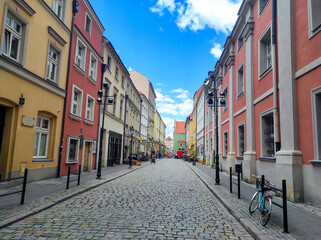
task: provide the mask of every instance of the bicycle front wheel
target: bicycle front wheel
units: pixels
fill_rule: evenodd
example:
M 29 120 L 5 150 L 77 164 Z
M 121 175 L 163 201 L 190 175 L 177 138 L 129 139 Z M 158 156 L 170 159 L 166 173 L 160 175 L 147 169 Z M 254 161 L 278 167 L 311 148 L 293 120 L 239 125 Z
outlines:
M 253 196 L 252 198 L 249 206 L 249 211 L 251 215 L 258 207 L 258 192 L 256 192 Z
M 264 226 L 268 223 L 270 216 L 272 208 L 272 201 L 269 197 L 265 196 L 264 201 L 264 203 L 263 207 L 260 211 L 260 222 L 262 226 Z

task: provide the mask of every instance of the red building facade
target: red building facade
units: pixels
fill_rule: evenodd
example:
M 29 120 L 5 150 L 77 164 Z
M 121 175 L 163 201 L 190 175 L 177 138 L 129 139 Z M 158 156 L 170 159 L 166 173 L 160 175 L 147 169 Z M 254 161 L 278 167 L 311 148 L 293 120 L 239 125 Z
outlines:
M 320 1 L 314 0 L 303 1 L 299 0 L 244 0 L 238 14 L 238 19 L 231 34 L 226 41 L 223 52 L 215 67 L 213 78 L 220 91 L 224 91 L 226 95 L 226 106 L 219 109 L 219 150 L 221 167 L 228 172 L 230 165 L 235 172 L 235 163 L 243 162 L 243 170 L 245 178 L 249 181 L 254 182 L 252 175 L 263 175 L 280 187 L 282 178 L 287 180 L 288 192 L 289 199 L 293 201 L 305 201 L 320 205 L 321 195 L 321 188 L 318 184 L 321 180 L 321 50 L 321 10 Z M 209 150 L 214 147 L 215 135 L 211 138 L 212 128 L 210 118 L 214 116 L 207 107 L 207 131 L 206 138 L 209 143 L 207 154 L 208 158 L 212 157 Z
M 96 150 L 99 121 L 99 106 L 96 101 L 98 91 L 101 87 L 102 44 L 102 36 L 104 28 L 98 18 L 90 4 L 87 0 L 78 0 L 79 6 L 78 12 L 74 15 L 72 33 L 68 79 L 67 94 L 64 114 L 64 121 L 61 158 L 60 163 L 60 176 L 68 174 L 68 167 L 71 166 L 71 170 L 77 170 L 81 164 L 81 171 L 90 171 L 96 167 Z

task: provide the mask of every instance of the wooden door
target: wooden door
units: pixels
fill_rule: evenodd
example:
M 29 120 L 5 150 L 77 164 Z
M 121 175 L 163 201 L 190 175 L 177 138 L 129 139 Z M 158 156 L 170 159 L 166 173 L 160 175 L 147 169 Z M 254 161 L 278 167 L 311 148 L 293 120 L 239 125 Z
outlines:
M 84 159 L 84 163 L 83 170 L 88 170 L 89 155 L 90 151 L 90 142 L 85 142 L 85 148 Z

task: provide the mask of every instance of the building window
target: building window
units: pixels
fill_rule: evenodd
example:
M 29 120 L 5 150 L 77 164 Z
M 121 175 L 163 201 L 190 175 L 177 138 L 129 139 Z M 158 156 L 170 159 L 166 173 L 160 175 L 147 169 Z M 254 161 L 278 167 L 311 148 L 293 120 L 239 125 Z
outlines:
M 261 149 L 262 151 L 261 156 L 264 157 L 273 157 L 274 155 L 274 134 L 273 117 L 273 113 L 271 112 L 261 116 Z
M 120 111 L 119 118 L 122 119 L 123 103 L 123 100 L 121 100 L 120 103 Z
M 237 97 L 240 97 L 244 92 L 244 72 L 243 68 L 244 69 L 243 65 L 238 69 L 237 84 Z
M 320 30 L 321 30 L 321 0 L 310 0 L 308 1 L 309 9 L 309 21 L 310 33 L 310 37 L 311 37 Z
M 258 6 L 259 14 L 260 16 L 261 14 L 265 8 L 265 7 L 267 4 L 269 0 L 259 0 L 258 2 Z
M 223 156 L 225 156 L 226 158 L 228 151 L 228 132 L 224 132 L 223 137 Z
M 91 54 L 90 57 L 89 73 L 89 77 L 96 82 L 97 80 L 96 81 L 97 75 L 97 62 L 98 62 L 96 58 L 95 58 L 93 54 Z
M 82 107 L 82 105 L 83 91 L 75 86 L 74 84 L 73 87 L 72 98 L 71 109 L 71 113 L 76 116 L 81 117 Z
M 6 17 L 4 39 L 2 49 L 3 54 L 18 62 L 20 61 L 20 57 L 22 36 L 23 26 L 21 22 L 14 17 L 9 13 L 8 13 Z
M 38 116 L 37 120 L 36 129 L 36 134 L 34 147 L 33 156 L 35 158 L 45 158 L 47 157 L 48 147 L 49 138 L 50 128 L 50 119 L 44 117 Z
M 115 76 L 116 80 L 118 80 L 119 70 L 117 66 L 116 65 L 115 72 Z
M 86 55 L 86 51 L 87 49 L 84 43 L 79 39 L 77 39 L 76 53 L 75 60 L 75 64 L 85 72 L 85 67 Z
M 225 101 L 225 106 L 223 108 L 223 112 L 227 111 L 228 107 L 228 88 L 226 85 L 226 87 L 223 91 L 225 94 L 225 99 L 224 97 Z
M 224 76 L 225 76 L 228 70 L 228 67 L 226 63 L 224 65 Z
M 65 20 L 63 19 L 64 17 L 64 11 L 65 1 L 63 0 L 53 0 L 53 10 L 58 17 L 62 20 Z
M 213 139 L 211 137 L 210 142 L 210 149 L 212 152 L 213 146 Z
M 117 96 L 118 95 L 114 94 L 114 100 L 113 105 L 114 103 L 113 111 L 113 115 L 116 116 L 116 106 Z
M 259 41 L 259 73 L 261 77 L 264 74 L 270 69 L 272 65 L 271 46 L 271 27 L 269 27 L 269 28 L 263 35 Z
M 91 29 L 92 21 L 88 14 L 86 12 L 85 26 L 85 30 L 90 36 L 91 34 Z
M 244 131 L 244 124 L 238 126 L 238 154 L 239 157 L 243 157 L 245 148 L 244 138 L 245 140 Z
M 238 52 L 240 50 L 243 45 L 244 41 L 242 36 L 241 33 L 238 39 Z
M 87 95 L 86 111 L 86 115 L 85 117 L 87 120 L 94 121 L 94 111 L 95 99 L 89 95 Z
M 78 162 L 79 144 L 79 139 L 77 138 L 72 138 L 70 137 L 68 141 L 67 161 L 65 162 L 70 163 L 76 163 Z
M 317 88 L 319 89 L 312 91 L 312 108 L 313 124 L 313 128 L 314 146 L 314 158 L 317 160 L 321 160 L 321 88 Z
M 125 78 L 123 75 L 122 78 L 121 84 L 124 88 Z
M 108 54 L 107 63 L 107 68 L 110 72 L 111 66 L 111 58 Z
M 58 82 L 58 74 L 60 58 L 60 54 L 55 48 L 54 49 L 50 43 L 47 60 L 47 69 L 46 78 L 56 83 Z

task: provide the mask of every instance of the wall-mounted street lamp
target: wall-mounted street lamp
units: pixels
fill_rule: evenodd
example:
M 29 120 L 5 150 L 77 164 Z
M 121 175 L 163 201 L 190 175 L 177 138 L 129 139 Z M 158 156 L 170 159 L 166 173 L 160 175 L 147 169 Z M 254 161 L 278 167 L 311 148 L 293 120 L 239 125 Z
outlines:
M 101 179 L 101 175 L 102 159 L 102 155 L 103 135 L 104 123 L 105 117 L 106 105 L 110 105 L 113 104 L 114 100 L 113 97 L 107 95 L 108 93 L 109 87 L 107 83 L 105 81 L 102 86 L 104 88 L 99 90 L 98 89 L 98 94 L 97 103 L 100 105 L 104 104 L 103 105 L 103 112 L 102 123 L 100 131 L 100 137 L 99 152 L 99 156 L 97 172 L 97 178 L 95 179 Z M 107 65 L 103 63 L 102 68 L 102 73 L 104 73 L 107 69 Z M 103 94 L 103 89 L 105 89 L 105 94 Z M 104 101 L 102 101 L 102 98 L 104 98 Z
M 25 104 L 25 97 L 24 99 L 23 94 L 21 94 L 21 97 L 19 99 L 19 105 L 22 106 Z
M 225 93 L 221 91 L 218 95 L 218 90 L 216 84 L 213 74 L 211 74 L 210 77 L 212 79 L 213 83 L 213 87 L 208 93 L 208 100 L 207 102 L 209 107 L 213 107 L 214 108 L 215 120 L 215 126 L 216 144 L 216 148 L 214 153 L 216 161 L 216 170 L 215 185 L 220 185 L 220 181 L 219 172 L 220 169 L 219 164 L 218 143 L 219 138 L 218 137 L 218 108 L 220 107 L 224 107 L 226 104 L 225 97 Z M 205 82 L 205 86 L 209 85 L 209 80 L 208 78 Z
M 135 130 L 133 126 L 130 126 L 130 133 L 131 137 L 130 150 L 129 164 L 129 168 L 132 168 L 132 151 L 133 139 L 133 135 Z

